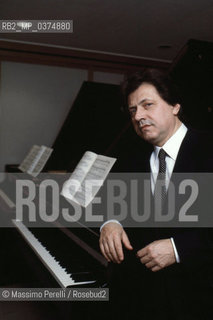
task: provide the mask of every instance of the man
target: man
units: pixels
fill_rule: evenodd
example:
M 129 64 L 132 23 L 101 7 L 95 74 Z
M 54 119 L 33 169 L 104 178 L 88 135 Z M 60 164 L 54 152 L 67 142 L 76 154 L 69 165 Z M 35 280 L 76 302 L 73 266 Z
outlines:
M 129 318 L 133 311 L 137 314 L 134 318 L 147 319 L 211 319 L 213 315 L 211 304 L 211 298 L 213 298 L 213 254 L 211 230 L 195 228 L 167 228 L 157 229 L 140 228 L 125 231 L 118 222 L 113 220 L 105 223 L 101 228 L 100 243 L 100 249 L 107 260 L 117 264 L 114 279 L 117 283 L 116 289 L 112 288 L 112 295 L 116 301 L 114 306 L 117 310 L 116 318 L 123 309 L 122 317 Z M 208 172 L 213 170 L 213 150 L 204 139 L 202 135 L 186 128 L 179 118 L 180 108 L 180 99 L 175 86 L 167 75 L 155 70 L 148 70 L 144 72 L 138 72 L 129 77 L 123 84 L 124 95 L 135 131 L 140 137 L 154 146 L 154 151 L 149 156 L 141 155 L 140 150 L 133 166 L 135 171 L 145 171 L 148 166 L 151 173 L 151 188 L 153 194 L 160 164 L 159 154 L 164 153 L 164 158 L 166 170 L 165 175 L 170 182 L 172 172 Z

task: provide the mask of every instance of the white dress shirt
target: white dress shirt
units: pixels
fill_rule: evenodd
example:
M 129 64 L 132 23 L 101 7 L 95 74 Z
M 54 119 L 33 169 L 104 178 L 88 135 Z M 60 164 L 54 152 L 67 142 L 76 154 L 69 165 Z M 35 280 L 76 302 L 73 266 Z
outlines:
M 163 148 L 166 153 L 167 154 L 165 159 L 166 163 L 166 185 L 167 189 L 174 167 L 177 156 L 182 142 L 186 134 L 187 130 L 186 126 L 182 123 L 180 127 L 178 129 L 167 141 L 162 147 L 155 146 L 150 158 L 151 178 L 151 185 L 152 193 L 154 193 L 154 190 L 157 177 L 159 170 L 159 161 L 158 154 L 161 148 Z M 173 238 L 170 238 L 172 243 L 176 259 L 176 262 L 179 263 L 180 259 Z M 116 220 L 109 220 L 102 224 L 100 231 L 104 226 L 106 224 L 110 222 L 115 222 L 121 224 Z
M 154 188 L 159 170 L 159 160 L 158 155 L 161 148 L 163 148 L 167 155 L 165 159 L 166 163 L 166 186 L 168 189 L 168 185 L 174 168 L 175 163 L 179 150 L 179 149 L 187 131 L 187 130 L 186 126 L 182 123 L 180 127 L 178 129 L 162 147 L 154 146 L 154 150 L 151 155 L 150 159 L 151 175 L 151 184 L 152 192 L 154 192 Z
M 166 163 L 166 188 L 168 188 L 169 183 L 174 167 L 179 150 L 182 142 L 186 134 L 187 130 L 186 126 L 182 123 L 180 127 L 178 129 L 162 147 L 155 146 L 150 158 L 151 178 L 151 185 L 152 193 L 154 193 L 154 190 L 157 177 L 159 170 L 159 160 L 158 155 L 161 148 L 163 148 L 166 153 L 167 154 L 165 159 Z M 180 260 L 173 238 L 170 238 L 172 243 L 175 255 L 176 261 L 179 264 Z

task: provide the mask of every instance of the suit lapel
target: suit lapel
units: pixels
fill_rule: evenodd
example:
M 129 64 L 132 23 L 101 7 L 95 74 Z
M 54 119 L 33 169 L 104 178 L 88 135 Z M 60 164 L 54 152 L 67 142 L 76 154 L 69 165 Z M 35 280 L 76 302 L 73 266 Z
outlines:
M 175 164 L 173 172 L 175 173 L 180 172 L 196 172 L 198 167 L 198 164 L 200 160 L 200 155 L 196 147 L 198 142 L 198 136 L 194 130 L 190 129 L 189 129 L 186 134 L 180 147 Z

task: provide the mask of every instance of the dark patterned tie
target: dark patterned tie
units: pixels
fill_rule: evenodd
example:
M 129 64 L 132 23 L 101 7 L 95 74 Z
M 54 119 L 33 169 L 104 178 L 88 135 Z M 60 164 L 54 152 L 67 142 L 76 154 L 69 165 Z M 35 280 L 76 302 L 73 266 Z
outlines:
M 159 159 L 159 170 L 155 186 L 155 197 L 157 193 L 157 189 L 160 188 L 159 191 L 158 195 L 160 198 L 162 202 L 162 206 L 165 200 L 167 191 L 166 190 L 166 163 L 165 159 L 167 154 L 166 153 L 162 148 L 161 148 L 158 155 Z

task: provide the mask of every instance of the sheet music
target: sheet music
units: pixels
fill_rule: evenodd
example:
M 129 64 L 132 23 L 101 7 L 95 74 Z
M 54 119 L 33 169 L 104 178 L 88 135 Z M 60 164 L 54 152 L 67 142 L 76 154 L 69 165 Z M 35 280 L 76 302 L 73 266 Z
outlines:
M 54 149 L 41 145 L 43 146 L 34 145 L 30 150 L 29 152 L 23 161 L 20 165 L 19 168 L 22 172 L 26 172 L 34 177 L 36 177 L 41 171 L 45 165 L 53 150 Z
M 76 168 L 70 177 L 68 181 L 66 181 L 64 185 L 61 193 L 64 197 L 77 203 L 84 207 L 86 207 L 93 199 L 97 193 L 103 183 L 116 160 L 115 158 L 112 158 L 101 155 L 98 155 L 92 152 L 87 151 L 83 156 Z M 93 183 L 94 180 L 99 182 L 97 186 L 95 182 Z
M 54 149 L 43 146 L 42 145 L 39 153 L 36 159 L 36 160 L 29 170 L 26 172 L 28 173 L 35 177 L 39 174 L 45 165 L 51 154 L 53 150 Z

